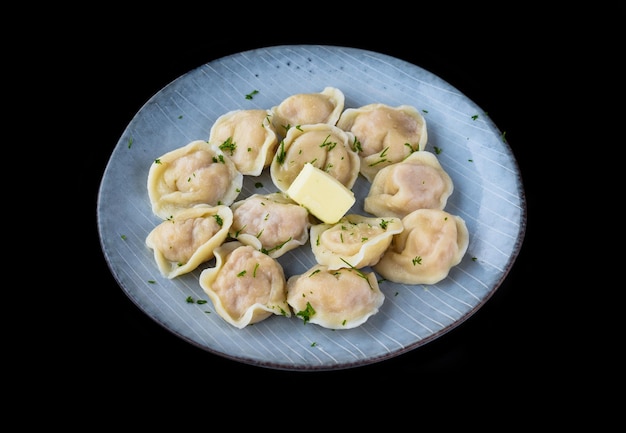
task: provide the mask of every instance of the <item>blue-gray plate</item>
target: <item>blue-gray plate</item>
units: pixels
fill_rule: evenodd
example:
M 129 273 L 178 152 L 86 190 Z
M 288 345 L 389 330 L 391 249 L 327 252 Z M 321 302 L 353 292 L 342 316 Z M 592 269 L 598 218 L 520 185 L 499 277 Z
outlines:
M 180 76 L 149 99 L 130 122 L 114 148 L 102 178 L 97 205 L 98 227 L 102 249 L 111 271 L 123 291 L 147 315 L 180 338 L 207 351 L 243 363 L 275 369 L 308 371 L 345 369 L 383 361 L 423 346 L 459 325 L 484 305 L 508 275 L 520 250 L 526 227 L 526 203 L 518 165 L 502 132 L 479 106 L 438 76 L 405 61 L 372 51 L 345 47 L 314 45 L 293 45 L 255 49 L 214 60 Z M 428 126 L 428 150 L 439 149 L 438 159 L 455 184 L 445 210 L 464 219 L 470 233 L 469 247 L 463 259 L 442 282 L 431 285 L 405 285 L 384 281 L 379 284 L 386 298 L 378 313 L 353 330 L 330 330 L 293 317 L 274 316 L 240 330 L 220 318 L 198 283 L 201 271 L 215 262 L 207 262 L 191 273 L 170 280 L 161 276 L 152 252 L 145 244 L 146 236 L 161 220 L 152 213 L 147 190 L 148 171 L 155 158 L 198 139 L 208 139 L 209 130 L 219 116 L 235 109 L 271 108 L 292 94 L 321 92 L 327 86 L 339 88 L 345 95 L 345 109 L 378 102 L 393 106 L 412 105 L 422 112 Z M 278 258 L 287 276 L 303 273 L 316 262 L 308 243 Z M 252 194 L 277 192 L 267 169 L 258 177 L 246 176 L 238 201 Z M 363 213 L 363 200 L 370 186 L 361 175 L 353 189 L 358 200 L 349 213 Z M 208 300 L 204 304 L 187 300 Z M 251 99 L 245 96 L 257 91 Z

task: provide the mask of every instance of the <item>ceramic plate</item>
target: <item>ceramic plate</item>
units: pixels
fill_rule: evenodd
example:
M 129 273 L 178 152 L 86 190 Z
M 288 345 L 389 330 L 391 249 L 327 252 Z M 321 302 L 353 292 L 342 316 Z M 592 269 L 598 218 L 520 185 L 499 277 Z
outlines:
M 422 346 L 462 323 L 486 302 L 506 277 L 520 250 L 526 223 L 525 199 L 518 166 L 502 132 L 477 105 L 445 81 L 418 66 L 375 52 L 347 47 L 300 45 L 268 47 L 235 54 L 204 64 L 171 82 L 146 102 L 126 128 L 113 151 L 102 178 L 97 205 L 98 228 L 103 252 L 111 271 L 124 292 L 147 315 L 179 337 L 207 351 L 242 363 L 283 370 L 328 370 L 349 368 L 386 360 Z M 161 277 L 152 252 L 145 244 L 146 236 L 161 220 L 152 213 L 147 190 L 147 175 L 155 158 L 198 139 L 208 139 L 210 128 L 219 116 L 235 109 L 271 108 L 292 94 L 320 92 L 329 85 L 345 93 L 345 108 L 358 107 L 375 102 L 396 106 L 407 104 L 418 108 L 426 119 L 429 139 L 426 150 L 439 149 L 438 160 L 453 180 L 455 189 L 444 210 L 464 218 L 470 234 L 469 248 L 461 263 L 452 268 L 447 278 L 434 285 L 403 285 L 384 281 L 379 284 L 386 298 L 378 313 L 353 330 L 330 330 L 294 317 L 274 316 L 241 330 L 222 320 L 199 284 L 200 271 L 215 264 L 213 259 L 192 272 L 171 280 Z M 287 276 L 302 273 L 315 263 L 309 243 L 278 258 Z M 238 201 L 252 194 L 276 192 L 267 168 L 260 177 L 246 176 Z M 349 212 L 363 214 L 363 199 L 368 191 L 368 183 L 361 175 L 353 189 L 358 200 Z M 209 301 L 202 304 L 187 299 Z M 251 99 L 245 96 L 257 91 Z

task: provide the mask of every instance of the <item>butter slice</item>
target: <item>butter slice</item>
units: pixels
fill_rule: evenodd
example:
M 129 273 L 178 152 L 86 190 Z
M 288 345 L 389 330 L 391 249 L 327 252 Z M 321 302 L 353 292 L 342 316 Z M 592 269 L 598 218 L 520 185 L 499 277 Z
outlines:
M 310 163 L 306 163 L 300 172 L 289 187 L 286 193 L 296 202 L 306 208 L 309 212 L 322 221 L 327 224 L 333 224 L 339 221 L 346 213 L 356 201 L 354 193 L 348 188 L 335 178 Z

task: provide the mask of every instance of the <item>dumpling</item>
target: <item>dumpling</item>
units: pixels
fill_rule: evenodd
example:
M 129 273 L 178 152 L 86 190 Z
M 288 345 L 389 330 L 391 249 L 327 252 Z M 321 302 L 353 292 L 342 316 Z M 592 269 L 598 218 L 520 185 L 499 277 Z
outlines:
M 148 193 L 152 208 L 154 214 L 166 220 L 182 210 L 198 204 L 207 204 L 211 206 L 222 205 L 230 206 L 240 193 L 243 182 L 243 174 L 238 171 L 233 161 L 216 145 L 211 144 L 203 140 L 195 140 L 182 147 L 169 152 L 156 159 L 150 167 L 147 182 Z
M 353 186 L 359 174 L 359 167 L 360 163 L 358 155 L 351 147 L 354 141 L 354 135 L 332 125 L 318 123 L 291 128 L 279 145 L 275 157 L 270 165 L 270 174 L 273 182 L 280 191 L 287 192 L 291 184 L 307 162 L 331 175 L 349 189 Z
M 250 246 L 245 245 L 237 241 L 231 241 L 223 244 L 215 250 L 216 264 L 214 268 L 207 268 L 202 271 L 199 278 L 200 285 L 211 300 L 218 314 L 228 323 L 240 329 L 266 319 L 272 315 L 291 316 L 291 312 L 286 301 L 286 281 L 282 266 L 274 259 Z
M 313 323 L 329 329 L 349 329 L 354 328 L 366 322 L 368 318 L 376 314 L 384 301 L 385 297 L 379 286 L 374 272 L 365 273 L 355 268 L 343 268 L 336 270 L 331 270 L 326 266 L 317 264 L 304 273 L 290 277 L 287 281 L 287 302 L 291 307 L 294 314 L 306 323 Z
M 427 128 L 425 119 L 414 106 L 402 105 L 395 107 L 380 103 L 374 103 L 357 108 L 345 109 L 336 125 L 340 128 L 353 133 L 357 140 L 359 148 L 358 154 L 361 160 L 360 172 L 367 180 L 372 181 L 376 173 L 385 166 L 399 162 L 415 151 L 424 150 L 427 143 Z
M 209 142 L 215 144 L 232 159 L 239 171 L 244 175 L 259 176 L 263 169 L 269 165 L 274 155 L 278 142 L 277 135 L 273 126 L 270 121 L 271 111 L 263 109 L 242 109 L 229 112 L 219 117 L 210 129 Z
M 408 156 L 401 162 L 384 167 L 374 177 L 368 194 L 364 200 L 364 210 L 376 216 L 393 216 L 402 218 L 414 210 L 422 208 L 444 209 L 453 190 L 453 181 L 443 168 L 434 154 L 427 151 L 417 151 Z
M 146 245 L 154 251 L 154 258 L 162 275 L 170 279 L 192 271 L 197 268 L 200 264 L 214 258 L 214 249 L 221 245 L 228 236 L 228 232 L 233 220 L 233 215 L 231 209 L 224 205 L 213 206 L 203 205 L 197 205 L 180 212 L 170 219 L 159 224 L 149 233 L 146 239 Z
M 241 242 L 265 253 L 274 258 L 278 258 L 287 252 L 304 244 L 308 241 L 310 223 L 308 211 L 283 193 L 278 192 L 266 194 L 254 194 L 230 206 L 233 211 L 233 223 L 231 227 L 230 236 Z
M 398 283 L 411 284 L 435 284 L 448 276 L 450 269 L 460 263 L 467 250 L 469 242 L 469 234 L 464 220 L 460 217 L 439 209 L 419 209 L 412 212 L 402 219 L 404 230 L 393 237 L 391 244 L 378 263 L 372 268 L 387 280 Z
M 333 87 L 327 87 L 318 93 L 301 93 L 292 95 L 283 100 L 279 105 L 272 107 L 271 111 L 273 115 L 272 122 L 279 136 L 284 137 L 289 129 L 298 125 L 324 123 L 326 124 L 335 125 L 341 114 L 344 108 L 345 101 L 345 97 L 343 93 L 340 89 Z
M 391 243 L 393 235 L 401 232 L 403 227 L 400 219 L 393 217 L 375 218 L 354 214 L 348 214 L 335 224 L 321 224 L 313 225 L 310 230 L 311 247 L 317 263 L 328 266 L 329 271 L 344 267 L 353 267 L 359 269 L 377 263 L 382 255 Z

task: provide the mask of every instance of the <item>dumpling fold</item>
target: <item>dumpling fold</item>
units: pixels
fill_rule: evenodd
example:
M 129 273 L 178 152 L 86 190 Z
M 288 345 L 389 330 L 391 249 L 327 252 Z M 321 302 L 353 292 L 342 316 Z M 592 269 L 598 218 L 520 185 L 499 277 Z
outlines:
M 361 268 L 373 265 L 377 263 L 390 244 L 394 235 L 400 233 L 403 229 L 401 219 L 393 217 L 370 217 L 354 214 L 347 214 L 336 224 L 321 224 L 313 225 L 310 230 L 311 247 L 317 262 L 327 266 L 331 270 L 347 267 Z
M 360 163 L 358 155 L 353 148 L 354 138 L 352 134 L 332 125 L 318 123 L 291 128 L 278 147 L 275 156 L 270 165 L 270 174 L 273 182 L 280 191 L 286 192 L 295 179 L 302 170 L 306 163 L 310 163 L 315 167 L 327 173 L 350 190 L 354 184 L 359 174 Z
M 324 88 L 321 92 L 301 93 L 291 95 L 283 100 L 280 104 L 271 108 L 272 115 L 272 122 L 278 135 L 283 138 L 289 129 L 301 125 L 323 123 L 331 125 L 335 125 L 344 109 L 345 97 L 343 93 L 340 89 L 329 86 Z
M 184 146 L 171 151 L 157 158 L 150 167 L 147 182 L 148 193 L 153 213 L 163 219 L 167 219 L 184 209 L 191 207 L 197 204 L 207 204 L 212 206 L 232 204 L 240 193 L 243 182 L 243 174 L 238 171 L 233 161 L 218 146 L 203 140 L 195 140 Z
M 464 220 L 460 217 L 439 209 L 419 209 L 412 212 L 402 219 L 404 230 L 393 238 L 390 246 L 373 269 L 386 279 L 393 282 L 413 285 L 418 284 L 435 284 L 448 276 L 450 269 L 460 263 L 467 250 L 469 243 L 469 236 L 467 227 Z
M 153 250 L 155 260 L 162 275 L 170 279 L 192 271 L 197 268 L 200 264 L 213 258 L 215 249 L 224 242 L 228 235 L 228 232 L 233 220 L 233 214 L 229 207 L 222 205 L 215 206 L 203 205 L 197 205 L 177 213 L 174 217 L 159 224 L 149 233 L 146 239 L 146 245 Z
M 377 172 L 371 184 L 368 195 L 364 199 L 364 210 L 374 215 L 381 216 L 393 216 L 402 218 L 414 210 L 422 208 L 444 209 L 453 190 L 453 181 L 440 164 L 435 154 L 427 151 L 416 151 L 398 163 L 387 166 Z
M 277 192 L 266 194 L 254 194 L 243 200 L 236 202 L 231 205 L 233 212 L 233 224 L 230 231 L 230 237 L 263 252 L 274 258 L 278 258 L 287 252 L 304 244 L 308 241 L 310 224 L 309 211 L 295 202 L 283 193 Z
M 224 114 L 218 118 L 211 128 L 209 138 L 209 142 L 216 145 L 231 158 L 239 172 L 245 175 L 256 176 L 260 175 L 265 167 L 269 166 L 278 144 L 278 136 L 270 120 L 271 112 L 265 109 L 239 109 Z
M 200 285 L 213 303 L 217 313 L 228 323 L 240 329 L 266 319 L 272 315 L 291 316 L 291 312 L 286 301 L 286 282 L 283 269 L 278 261 L 252 247 L 237 241 L 230 241 L 223 244 L 215 250 L 216 263 L 214 267 L 204 269 L 201 274 L 199 280 Z
M 287 282 L 288 290 L 287 301 L 296 316 L 306 323 L 310 323 L 331 329 L 350 329 L 361 325 L 378 312 L 384 301 L 385 297 L 380 289 L 374 272 L 366 272 L 353 268 L 343 268 L 331 271 L 327 266 L 317 264 L 304 273 L 290 277 Z
M 413 152 L 425 149 L 428 137 L 425 119 L 415 107 L 408 105 L 402 105 L 395 107 L 380 103 L 375 103 L 356 108 L 349 108 L 344 111 L 337 123 L 338 127 L 355 135 L 359 148 L 360 172 L 367 180 L 372 181 L 376 173 L 384 167 L 401 161 Z

